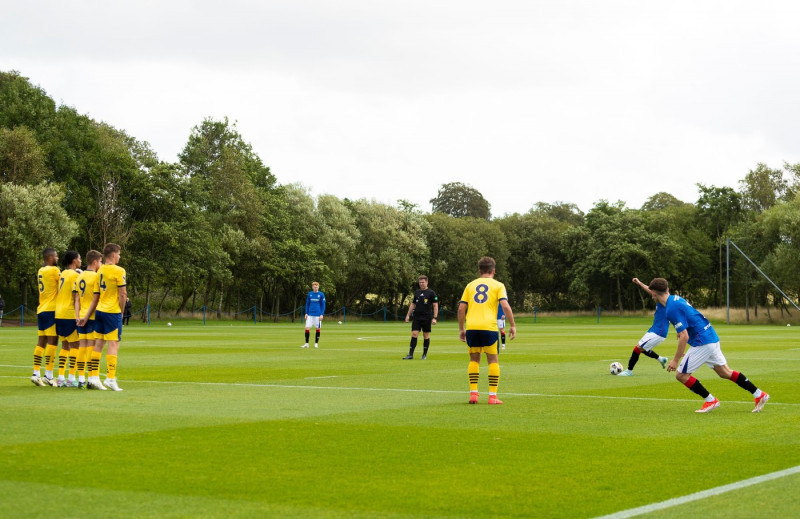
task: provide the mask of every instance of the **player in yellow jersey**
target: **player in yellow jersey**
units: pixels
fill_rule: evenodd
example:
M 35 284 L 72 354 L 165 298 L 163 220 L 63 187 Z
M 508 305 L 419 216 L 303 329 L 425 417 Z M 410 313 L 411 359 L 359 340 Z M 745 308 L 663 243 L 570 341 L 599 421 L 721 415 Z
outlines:
M 89 250 L 86 256 L 86 268 L 76 279 L 72 290 L 77 296 L 75 300 L 75 314 L 79 318 L 87 317 L 86 325 L 78 326 L 79 348 L 77 360 L 78 382 L 78 388 L 86 388 L 86 381 L 85 374 L 88 366 L 91 362 L 91 353 L 94 348 L 96 335 L 95 330 L 95 314 L 86 314 L 93 300 L 97 271 L 102 263 L 102 254 L 95 250 Z
M 127 299 L 126 276 L 125 270 L 117 265 L 119 261 L 121 248 L 118 244 L 110 243 L 103 248 L 103 265 L 98 269 L 96 281 L 94 287 L 94 297 L 86 314 L 95 313 L 95 330 L 98 335 L 92 355 L 92 362 L 99 361 L 104 346 L 108 341 L 108 349 L 106 353 L 107 375 L 104 383 L 107 388 L 116 391 L 123 391 L 116 382 L 117 359 L 122 332 L 122 310 Z M 88 389 L 102 389 L 99 377 L 91 376 L 88 382 Z M 88 321 L 87 316 L 83 316 L 77 324 L 84 325 Z
M 481 353 L 485 353 L 489 367 L 489 395 L 488 404 L 503 404 L 497 397 L 497 390 L 500 375 L 497 346 L 498 336 L 497 316 L 499 305 L 503 308 L 509 328 L 509 336 L 512 341 L 516 335 L 516 328 L 513 313 L 507 299 L 506 287 L 494 278 L 496 266 L 495 260 L 490 257 L 482 257 L 478 264 L 480 277 L 468 284 L 462 295 L 458 309 L 459 339 L 468 344 L 470 359 L 468 370 L 470 389 L 470 404 L 478 404 L 478 392 L 479 370 Z
M 76 251 L 70 250 L 65 253 L 62 262 L 64 269 L 61 273 L 56 300 L 55 318 L 56 322 L 56 329 L 59 339 L 63 342 L 59 357 L 57 387 L 77 387 L 77 382 L 75 378 L 79 340 L 75 310 L 75 295 L 73 291 L 74 282 L 79 275 L 78 269 L 81 265 L 81 255 Z M 69 379 L 65 379 L 66 368 L 69 361 Z
M 39 296 L 39 304 L 37 308 L 38 340 L 34 352 L 33 373 L 31 377 L 32 383 L 38 386 L 55 385 L 52 373 L 54 358 L 57 348 L 57 336 L 55 326 L 55 300 L 61 273 L 57 265 L 59 256 L 54 248 L 46 248 L 43 252 L 43 266 L 39 269 L 37 277 Z M 45 377 L 41 377 L 42 356 L 46 357 Z

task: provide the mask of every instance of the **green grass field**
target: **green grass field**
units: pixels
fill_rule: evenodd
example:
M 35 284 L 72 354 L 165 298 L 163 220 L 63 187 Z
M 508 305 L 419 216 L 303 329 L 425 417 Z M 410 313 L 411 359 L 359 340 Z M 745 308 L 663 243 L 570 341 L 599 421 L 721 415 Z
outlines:
M 303 325 L 179 322 L 169 328 L 162 324 L 127 326 L 119 356 L 120 393 L 34 387 L 29 380 L 36 330 L 4 327 L 0 332 L 0 518 L 45 514 L 60 517 L 349 517 L 540 517 L 591 518 L 641 507 L 800 466 L 800 327 L 716 325 L 728 363 L 773 395 L 763 412 L 753 415 L 751 395 L 703 367 L 696 375 L 723 403 L 712 414 L 696 414 L 702 402 L 651 359 L 642 357 L 631 379 L 608 375 L 608 363 L 616 360 L 626 363 L 632 347 L 650 325 L 649 319 L 573 319 L 520 323 L 519 336 L 501 355 L 500 406 L 487 406 L 486 364 L 481 362 L 481 405 L 468 406 L 467 355 L 452 321 L 435 326 L 428 360 L 404 361 L 411 327 L 404 323 L 351 323 L 325 326 L 320 349 L 301 349 Z M 648 513 L 644 517 L 797 517 L 800 513 L 800 472 Z M 658 352 L 671 357 L 675 349 L 673 330 Z

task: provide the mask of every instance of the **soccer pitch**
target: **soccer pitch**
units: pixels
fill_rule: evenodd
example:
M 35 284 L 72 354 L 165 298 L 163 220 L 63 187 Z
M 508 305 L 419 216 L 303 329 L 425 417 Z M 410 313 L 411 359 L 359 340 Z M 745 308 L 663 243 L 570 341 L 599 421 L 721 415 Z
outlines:
M 67 517 L 318 517 L 322 518 L 489 517 L 641 517 L 797 517 L 800 513 L 800 390 L 796 381 L 800 365 L 800 327 L 716 325 L 728 362 L 773 396 L 762 412 L 754 414 L 751 395 L 704 367 L 696 375 L 723 404 L 710 414 L 696 414 L 702 400 L 664 372 L 657 362 L 642 356 L 631 378 L 609 376 L 610 361 L 626 363 L 633 346 L 650 325 L 651 319 L 605 318 L 599 325 L 591 318 L 519 323 L 518 336 L 501 355 L 500 396 L 505 405 L 489 407 L 485 358 L 481 363 L 480 405 L 468 405 L 467 354 L 452 320 L 434 326 L 428 360 L 421 361 L 421 340 L 414 361 L 401 360 L 408 348 L 410 325 L 403 323 L 325 323 L 319 349 L 302 349 L 303 325 L 183 322 L 125 327 L 119 359 L 120 393 L 34 386 L 29 380 L 36 329 L 3 328 L 0 333 L 3 356 L 0 381 L 0 517 L 21 517 L 41 513 Z M 656 351 L 671 358 L 675 349 L 675 332 Z

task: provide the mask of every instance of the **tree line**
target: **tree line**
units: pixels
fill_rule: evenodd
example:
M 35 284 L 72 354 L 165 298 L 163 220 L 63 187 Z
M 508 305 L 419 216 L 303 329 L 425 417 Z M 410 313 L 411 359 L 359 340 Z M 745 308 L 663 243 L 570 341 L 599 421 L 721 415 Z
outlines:
M 343 307 L 364 313 L 386 306 L 401 314 L 419 274 L 427 274 L 444 310 L 455 310 L 465 284 L 476 276 L 477 260 L 487 254 L 497 259 L 497 278 L 505 283 L 516 311 L 609 309 L 619 311 L 652 308 L 652 303 L 629 280 L 666 276 L 674 289 L 700 306 L 722 306 L 725 301 L 725 241 L 730 237 L 794 299 L 800 292 L 800 164 L 784 164 L 778 169 L 759 163 L 740 180 L 737 188 L 698 185 L 698 200 L 688 204 L 665 192 L 654 193 L 641 208 L 629 208 L 622 202 L 598 201 L 586 214 L 570 202 L 532 202 L 529 212 L 492 217 L 489 204 L 478 190 L 458 182 L 442 185 L 431 201 L 430 214 L 402 199 L 394 206 L 366 199 L 353 200 L 325 194 L 314 197 L 302 184 L 282 185 L 229 120 L 205 119 L 193 128 L 176 162 L 161 162 L 148 143 L 55 101 L 40 87 L 14 71 L 0 73 L 0 289 L 9 305 L 36 306 L 35 276 L 45 247 L 82 252 L 113 241 L 123 247 L 121 264 L 128 272 L 129 291 L 136 307 L 148 305 L 156 312 L 179 313 L 204 307 L 221 315 L 256 306 L 269 315 L 285 314 L 300 306 L 312 280 L 320 281 L 330 309 Z M 740 256 L 733 259 L 734 306 L 781 306 L 777 293 Z

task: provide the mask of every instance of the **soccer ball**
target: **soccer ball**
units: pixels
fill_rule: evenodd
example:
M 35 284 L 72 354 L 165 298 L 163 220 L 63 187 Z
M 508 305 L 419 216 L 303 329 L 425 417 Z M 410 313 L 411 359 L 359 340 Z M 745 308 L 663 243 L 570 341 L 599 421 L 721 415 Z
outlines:
M 171 321 L 170 323 L 169 321 L 167 324 L 168 327 L 171 327 L 172 325 Z
M 613 375 L 617 375 L 622 372 L 624 368 L 620 362 L 612 362 L 609 367 L 609 373 Z
M 338 324 L 341 325 L 342 323 L 342 321 L 338 321 Z

